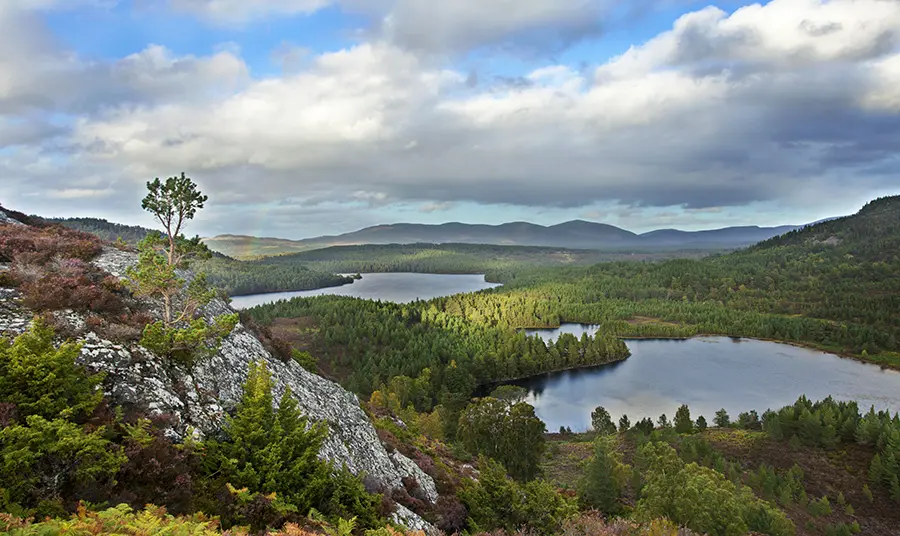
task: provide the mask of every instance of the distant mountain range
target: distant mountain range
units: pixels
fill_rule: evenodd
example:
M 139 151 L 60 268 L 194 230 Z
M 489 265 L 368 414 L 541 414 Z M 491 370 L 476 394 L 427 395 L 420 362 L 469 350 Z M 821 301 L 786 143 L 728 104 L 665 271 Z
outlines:
M 730 249 L 748 246 L 802 227 L 798 226 L 761 227 L 754 226 L 736 227 L 699 231 L 682 231 L 674 229 L 664 229 L 638 234 L 611 225 L 580 220 L 574 220 L 556 225 L 545 226 L 524 222 L 515 222 L 496 225 L 468 224 L 455 222 L 436 225 L 402 223 L 369 227 L 351 233 L 300 240 L 257 237 L 227 234 L 204 239 L 209 248 L 237 258 L 294 253 L 335 246 L 378 244 L 452 243 L 531 246 L 545 246 L 576 249 L 616 250 Z

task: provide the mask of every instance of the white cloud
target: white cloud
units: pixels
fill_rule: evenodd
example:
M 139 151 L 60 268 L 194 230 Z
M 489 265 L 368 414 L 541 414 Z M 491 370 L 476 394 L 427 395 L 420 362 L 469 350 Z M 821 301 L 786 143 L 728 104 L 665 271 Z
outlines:
M 742 7 L 730 15 L 714 6 L 683 15 L 675 23 L 672 30 L 663 33 L 643 45 L 633 47 L 597 72 L 601 78 L 632 77 L 663 67 L 739 63 L 764 68 L 777 67 L 791 69 L 820 65 L 829 62 L 864 60 L 891 52 L 900 42 L 900 6 L 897 2 L 880 0 L 772 0 L 765 5 L 757 4 Z

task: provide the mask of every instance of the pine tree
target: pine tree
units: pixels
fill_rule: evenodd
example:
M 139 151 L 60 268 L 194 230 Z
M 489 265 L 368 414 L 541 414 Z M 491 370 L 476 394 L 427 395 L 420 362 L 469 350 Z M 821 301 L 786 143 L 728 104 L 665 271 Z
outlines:
M 715 426 L 721 428 L 726 428 L 730 426 L 730 419 L 726 410 L 723 408 L 716 412 L 715 416 L 714 421 Z
M 631 424 L 629 419 L 627 415 L 623 414 L 619 420 L 619 432 L 627 432 L 631 428 Z
M 688 406 L 683 404 L 678 409 L 675 414 L 674 423 L 675 431 L 680 434 L 690 434 L 693 430 L 693 423 Z
M 246 488 L 245 501 L 251 504 L 257 494 L 275 494 L 277 508 L 306 512 L 313 508 L 329 515 L 350 513 L 360 517 L 360 522 L 371 527 L 376 521 L 374 506 L 375 497 L 366 493 L 360 481 L 332 469 L 331 465 L 317 457 L 327 433 L 327 427 L 320 423 L 310 424 L 300 413 L 298 406 L 289 389 L 285 390 L 276 410 L 273 403 L 271 375 L 264 363 L 251 365 L 235 415 L 227 418 L 225 430 L 228 440 L 209 443 L 210 472 L 208 476 L 217 480 L 223 487 L 227 484 L 236 489 Z M 255 529 L 264 528 L 266 520 L 237 518 L 231 522 L 252 524 Z
M 868 471 L 868 475 L 870 482 L 877 484 L 882 481 L 883 474 L 883 467 L 881 458 L 880 454 L 876 453 L 873 457 Z
M 607 514 L 613 514 L 619 512 L 620 508 L 619 500 L 623 488 L 629 478 L 630 467 L 622 464 L 613 438 L 609 436 L 600 436 L 594 443 L 594 454 L 585 467 L 585 475 L 580 484 L 578 493 L 580 502 L 587 507 L 598 509 Z
M 614 434 L 616 431 L 616 427 L 611 418 L 607 410 L 603 406 L 598 406 L 591 414 L 591 419 L 593 430 L 598 433 L 604 435 Z
M 670 424 L 666 415 L 662 414 L 658 419 L 658 423 L 659 427 L 664 429 L 669 428 Z
M 697 430 L 701 432 L 705 431 L 708 427 L 708 423 L 703 415 L 702 415 L 697 418 L 696 424 Z

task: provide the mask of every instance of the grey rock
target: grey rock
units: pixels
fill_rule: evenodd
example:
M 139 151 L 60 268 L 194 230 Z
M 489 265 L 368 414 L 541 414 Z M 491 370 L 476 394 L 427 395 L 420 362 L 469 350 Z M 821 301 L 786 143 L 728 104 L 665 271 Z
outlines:
M 436 528 L 423 520 L 416 514 L 401 504 L 397 504 L 395 511 L 391 517 L 392 521 L 413 531 L 422 531 L 431 536 L 436 536 L 440 533 Z
M 106 374 L 104 388 L 108 397 L 115 403 L 173 417 L 175 421 L 167 434 L 181 439 L 190 432 L 197 436 L 218 435 L 221 431 L 225 416 L 238 402 L 251 363 L 264 362 L 272 375 L 276 401 L 289 388 L 303 413 L 313 420 L 325 422 L 330 430 L 319 456 L 345 466 L 355 475 L 367 475 L 385 489 L 402 489 L 404 477 L 414 477 L 429 501 L 436 501 L 438 496 L 433 479 L 408 458 L 397 452 L 388 454 L 355 395 L 333 382 L 309 372 L 292 360 L 285 362 L 273 357 L 253 334 L 239 323 L 215 355 L 197 364 L 189 371 L 163 359 L 137 344 L 125 346 L 103 339 L 90 330 L 81 336 L 82 348 L 80 360 L 86 367 Z M 0 289 L 0 332 L 22 333 L 27 327 L 32 316 L 17 303 L 17 297 L 13 289 Z M 93 261 L 96 266 L 118 277 L 124 277 L 127 269 L 137 261 L 136 254 L 106 247 L 101 255 Z M 215 299 L 200 312 L 208 317 L 235 312 L 223 300 Z M 404 524 L 432 532 L 433 528 L 411 511 L 403 510 Z M 73 327 L 85 330 L 83 318 L 73 312 L 61 312 L 61 316 Z

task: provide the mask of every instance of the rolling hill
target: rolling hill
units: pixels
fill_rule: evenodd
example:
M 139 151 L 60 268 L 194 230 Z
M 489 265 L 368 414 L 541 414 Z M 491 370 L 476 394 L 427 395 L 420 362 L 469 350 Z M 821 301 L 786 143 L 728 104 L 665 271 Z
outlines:
M 763 227 L 737 227 L 700 231 L 683 231 L 667 229 L 638 234 L 611 225 L 580 220 L 575 220 L 551 226 L 545 226 L 524 222 L 514 222 L 497 225 L 465 224 L 456 222 L 434 225 L 404 223 L 369 227 L 351 233 L 300 240 L 293 240 L 235 235 L 221 235 L 204 239 L 210 248 L 237 258 L 245 258 L 296 253 L 335 246 L 401 244 L 480 244 L 518 246 L 531 246 L 616 251 L 654 251 L 684 249 L 730 249 L 744 247 L 798 228 L 797 226 Z

